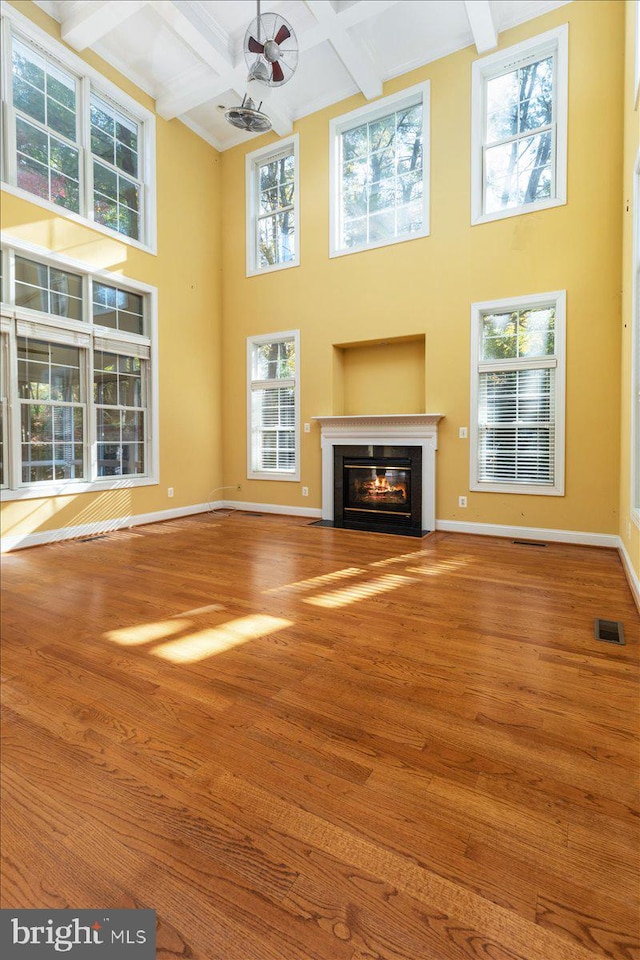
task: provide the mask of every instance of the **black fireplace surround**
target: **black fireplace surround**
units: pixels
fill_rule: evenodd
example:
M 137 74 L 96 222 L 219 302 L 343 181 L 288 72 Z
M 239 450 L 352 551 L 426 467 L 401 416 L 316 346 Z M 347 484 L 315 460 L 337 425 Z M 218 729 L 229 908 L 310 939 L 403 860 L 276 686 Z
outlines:
M 422 448 L 418 446 L 391 446 L 350 445 L 334 447 L 334 527 L 421 537 L 426 532 L 422 530 Z

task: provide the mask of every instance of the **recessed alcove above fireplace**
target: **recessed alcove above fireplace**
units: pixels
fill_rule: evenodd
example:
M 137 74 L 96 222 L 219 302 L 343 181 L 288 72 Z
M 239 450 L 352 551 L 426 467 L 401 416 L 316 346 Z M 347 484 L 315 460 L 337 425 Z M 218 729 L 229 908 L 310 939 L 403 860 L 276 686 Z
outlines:
M 337 344 L 333 345 L 332 412 L 339 415 L 352 416 L 381 414 L 411 414 L 425 411 L 425 335 L 414 335 Z
M 398 414 L 400 415 L 313 417 L 321 426 L 322 460 L 322 519 L 336 526 L 418 536 L 435 529 L 435 455 L 437 448 L 437 426 L 442 414 Z

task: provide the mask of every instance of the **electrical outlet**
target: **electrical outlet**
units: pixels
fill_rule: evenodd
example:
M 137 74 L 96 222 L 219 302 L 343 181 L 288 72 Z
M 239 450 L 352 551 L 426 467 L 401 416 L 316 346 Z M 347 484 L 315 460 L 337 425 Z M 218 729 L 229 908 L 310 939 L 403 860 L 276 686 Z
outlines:
M 307 497 L 309 494 L 309 489 L 307 486 L 303 486 L 302 489 L 302 496 Z
M 468 435 L 467 431 L 467 427 L 459 427 L 459 438 L 462 439 L 466 439 Z
M 458 504 L 460 508 L 466 508 L 467 506 L 467 497 L 465 496 L 459 496 L 458 499 Z
M 167 490 L 167 495 L 169 498 L 173 498 L 174 496 L 174 489 L 173 487 L 169 487 Z
M 310 433 L 311 428 L 311 424 L 309 423 L 304 423 L 304 432 L 306 433 Z

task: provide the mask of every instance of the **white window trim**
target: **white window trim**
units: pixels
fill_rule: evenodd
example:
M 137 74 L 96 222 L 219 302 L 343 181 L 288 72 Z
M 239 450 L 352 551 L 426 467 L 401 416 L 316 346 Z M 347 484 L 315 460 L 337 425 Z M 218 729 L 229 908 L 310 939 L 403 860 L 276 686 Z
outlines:
M 155 255 L 157 251 L 156 172 L 156 126 L 155 115 L 58 41 L 53 38 L 9 4 L 3 4 L 2 57 L 4 64 L 2 72 L 3 109 L 2 113 L 4 149 L 2 161 L 2 191 L 34 204 L 61 217 L 90 228 L 113 239 Z M 14 27 L 17 33 L 41 48 L 45 54 L 57 61 L 80 80 L 77 107 L 81 132 L 80 160 L 81 168 L 81 203 L 84 209 L 92 208 L 91 195 L 92 179 L 89 174 L 92 168 L 88 116 L 89 93 L 87 80 L 91 82 L 94 92 L 119 106 L 124 112 L 131 115 L 141 125 L 142 155 L 142 233 L 144 240 L 134 239 L 96 222 L 91 216 L 85 216 L 43 199 L 15 185 L 16 173 L 15 140 L 15 112 L 10 100 L 12 62 L 11 55 L 11 34 Z
M 630 375 L 631 379 L 630 454 L 630 514 L 635 525 L 640 529 L 640 451 L 639 447 L 640 431 L 638 404 L 638 398 L 640 394 L 640 150 L 637 155 L 634 170 L 633 201 L 632 254 L 631 327 L 631 366 Z
M 471 224 L 475 225 L 543 210 L 567 204 L 567 128 L 568 106 L 568 23 L 557 28 L 473 62 L 472 68 L 471 139 Z M 483 158 L 486 80 L 515 68 L 519 61 L 544 55 L 546 53 L 556 53 L 555 92 L 555 146 L 554 169 L 555 191 L 552 197 L 539 200 L 523 205 L 489 213 L 484 213 L 484 181 Z
M 301 474 L 300 451 L 300 330 L 287 331 L 256 336 L 247 338 L 247 479 L 262 480 L 273 480 L 293 482 L 299 482 Z M 290 339 L 294 339 L 294 345 L 296 361 L 294 395 L 295 413 L 295 471 L 291 472 L 273 471 L 257 471 L 253 469 L 252 460 L 252 424 L 253 348 L 260 345 Z
M 299 134 L 294 134 L 275 143 L 247 154 L 245 163 L 246 181 L 246 276 L 251 277 L 299 266 L 300 262 L 300 187 L 299 164 Z M 257 233 L 258 205 L 259 198 L 258 169 L 273 157 L 279 156 L 290 148 L 294 159 L 294 209 L 295 255 L 292 260 L 262 267 L 258 266 Z
M 565 496 L 565 404 L 566 382 L 566 291 L 555 291 L 547 293 L 474 303 L 471 308 L 471 376 L 470 431 L 470 490 L 481 492 L 511 493 L 544 496 Z M 555 433 L 554 460 L 555 480 L 553 485 L 485 482 L 478 481 L 478 420 L 481 319 L 483 314 L 548 306 L 552 304 L 555 308 Z M 549 366 L 547 357 L 528 359 L 519 363 L 520 368 L 526 365 L 531 368 Z M 514 361 L 504 361 L 505 368 L 513 369 Z
M 61 318 L 58 324 L 52 316 L 2 302 L 1 314 L 12 322 L 22 319 L 31 323 L 51 326 L 52 331 L 61 326 L 74 332 L 103 337 L 108 334 L 109 339 L 148 347 L 150 352 L 150 367 L 147 379 L 147 473 L 142 477 L 105 478 L 92 480 L 69 480 L 56 483 L 46 482 L 22 486 L 20 462 L 14 454 L 11 458 L 10 487 L 0 489 L 0 502 L 37 499 L 154 485 L 159 483 L 159 387 L 158 364 L 158 307 L 156 287 L 108 271 L 96 269 L 86 262 L 53 253 L 49 250 L 5 233 L 3 238 L 6 248 L 2 253 L 4 264 L 13 269 L 13 258 L 8 255 L 9 248 L 21 255 L 36 257 L 39 261 L 83 275 L 83 310 L 86 317 L 91 317 L 91 299 L 90 284 L 93 279 L 146 296 L 148 336 L 121 333 L 90 321 L 74 321 Z M 16 397 L 12 395 L 8 413 L 8 436 L 12 454 L 20 447 L 19 439 L 20 421 Z M 95 459 L 95 428 L 89 416 L 86 428 L 85 447 L 88 463 Z M 17 362 L 14 337 L 9 338 L 9 363 L 15 371 Z M 3 274 L 3 285 L 14 289 L 13 277 L 7 269 Z M 93 367 L 92 343 L 89 347 L 89 372 Z M 87 408 L 92 384 L 87 383 Z M 14 386 L 14 395 L 17 389 L 17 382 Z
M 329 254 L 331 258 L 353 254 L 426 237 L 430 235 L 430 81 L 426 81 L 330 120 L 330 245 Z M 423 113 L 423 227 L 421 231 L 397 237 L 346 248 L 339 245 L 340 239 L 340 138 L 343 132 L 364 122 L 368 122 L 387 115 L 397 109 L 403 102 L 421 97 Z

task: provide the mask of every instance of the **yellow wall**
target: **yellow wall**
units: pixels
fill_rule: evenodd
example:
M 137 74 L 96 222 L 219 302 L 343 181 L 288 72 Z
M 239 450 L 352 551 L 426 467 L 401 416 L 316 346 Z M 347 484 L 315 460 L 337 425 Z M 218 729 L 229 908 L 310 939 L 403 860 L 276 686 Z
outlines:
M 634 0 L 627 0 L 626 5 L 625 93 L 624 102 L 624 168 L 622 197 L 623 223 L 623 266 L 621 378 L 621 408 L 620 433 L 621 443 L 620 472 L 620 536 L 638 576 L 640 577 L 640 531 L 631 518 L 631 387 L 632 365 L 633 253 L 633 222 L 634 170 L 640 144 L 640 113 L 635 108 L 635 51 L 636 7 Z M 640 351 L 640 341 L 635 348 Z
M 443 413 L 437 462 L 437 518 L 609 533 L 618 532 L 621 210 L 624 4 L 618 0 L 579 0 L 501 35 L 501 48 L 569 22 L 568 204 L 554 209 L 470 227 L 470 87 L 475 48 L 470 47 L 385 84 L 385 95 L 426 79 L 431 80 L 431 237 L 332 259 L 328 255 L 329 120 L 365 103 L 360 95 L 297 122 L 300 141 L 301 266 L 261 276 L 245 278 L 245 153 L 276 138 L 270 134 L 222 154 L 224 235 L 223 308 L 224 393 L 223 436 L 225 483 L 243 482 L 239 500 L 318 507 L 321 502 L 320 438 L 317 426 L 302 436 L 301 484 L 246 479 L 244 365 L 246 336 L 297 328 L 301 331 L 301 418 L 339 413 L 334 404 L 336 367 L 332 344 L 413 335 L 425 336 L 426 411 Z M 469 493 L 469 441 L 458 439 L 458 426 L 469 424 L 470 306 L 471 302 L 554 290 L 567 289 L 567 456 L 565 497 Z M 468 494 L 468 509 L 456 506 L 459 494 Z M 310 497 L 301 498 L 301 485 L 310 487 Z
M 9 243 L 12 237 L 26 240 L 127 277 L 159 287 L 160 485 L 3 504 L 2 531 L 8 537 L 208 502 L 221 482 L 221 392 L 220 383 L 221 301 L 220 154 L 176 120 L 169 123 L 157 117 L 158 256 L 151 255 L 3 192 L 2 197 L 3 238 Z M 88 53 L 85 60 L 150 110 L 154 102 L 95 55 Z M 13 5 L 59 40 L 59 27 L 31 2 L 17 2 Z M 174 486 L 175 498 L 167 499 L 168 486 Z

